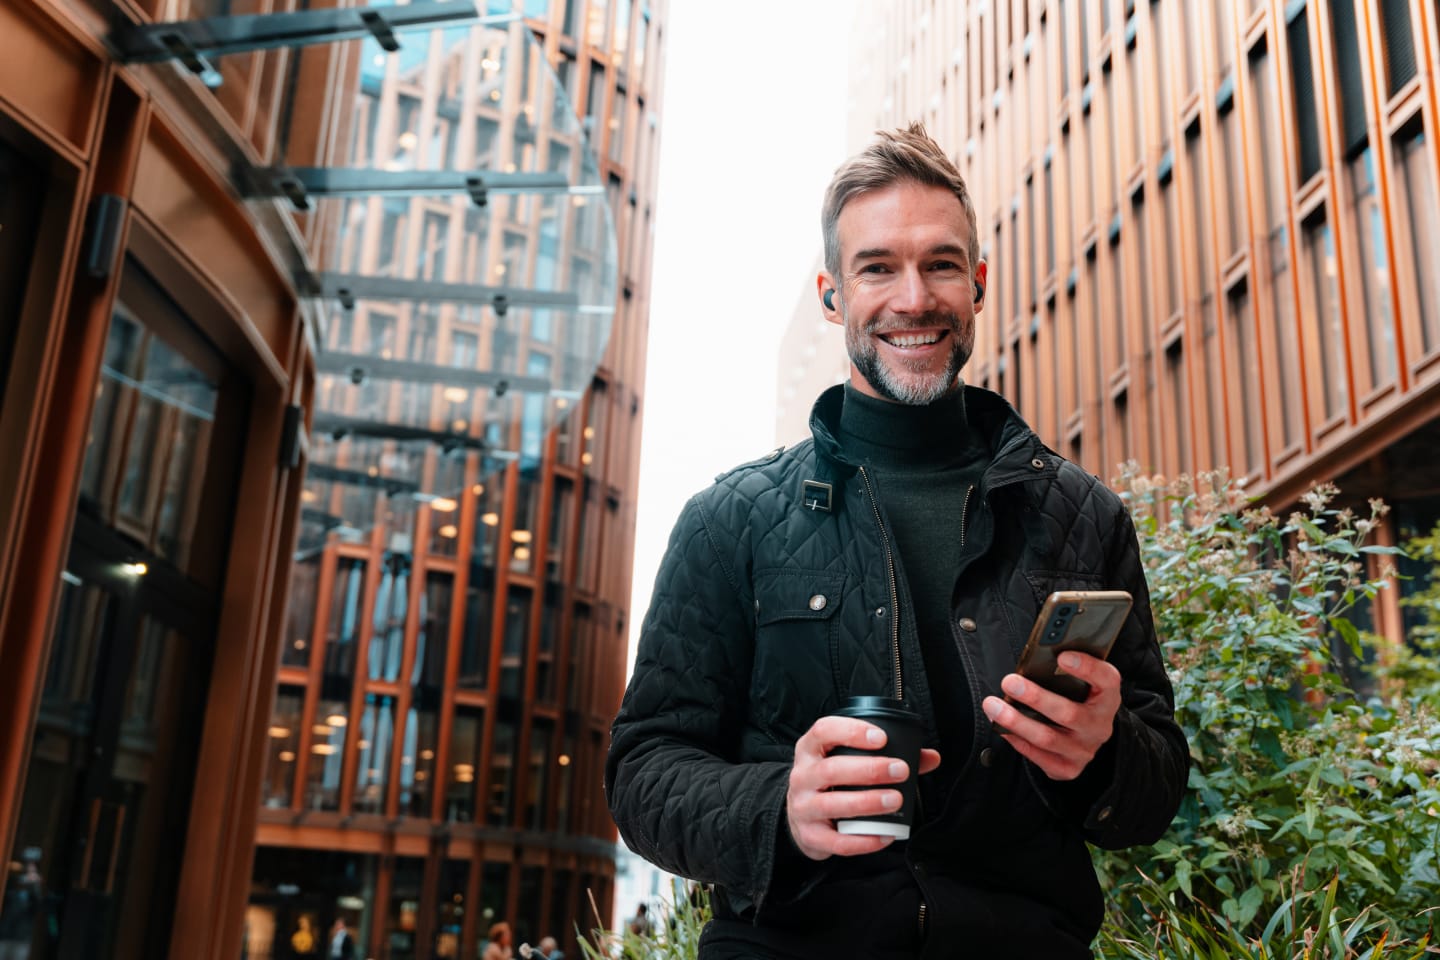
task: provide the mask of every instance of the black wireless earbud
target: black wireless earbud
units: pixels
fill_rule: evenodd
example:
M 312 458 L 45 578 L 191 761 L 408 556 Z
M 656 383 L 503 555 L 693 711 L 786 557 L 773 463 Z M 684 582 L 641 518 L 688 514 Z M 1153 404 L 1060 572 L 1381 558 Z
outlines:
M 833 302 L 835 291 L 833 288 L 825 291 L 822 297 L 822 300 L 827 310 L 834 311 L 836 308 Z
M 974 302 L 978 304 L 984 299 L 984 285 L 978 282 L 974 284 L 975 288 Z

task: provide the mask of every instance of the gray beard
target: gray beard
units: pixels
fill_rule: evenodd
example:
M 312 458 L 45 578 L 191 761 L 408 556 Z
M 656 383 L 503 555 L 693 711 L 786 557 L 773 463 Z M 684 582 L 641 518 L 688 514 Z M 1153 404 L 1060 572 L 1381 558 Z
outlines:
M 944 374 L 923 379 L 902 378 L 880 360 L 878 350 L 872 342 L 846 324 L 847 351 L 853 364 L 862 376 L 880 396 L 890 401 L 907 405 L 927 405 L 941 399 L 954 388 L 959 373 L 969 356 L 969 351 L 960 340 L 958 317 L 951 315 L 943 319 L 950 335 L 951 348 Z

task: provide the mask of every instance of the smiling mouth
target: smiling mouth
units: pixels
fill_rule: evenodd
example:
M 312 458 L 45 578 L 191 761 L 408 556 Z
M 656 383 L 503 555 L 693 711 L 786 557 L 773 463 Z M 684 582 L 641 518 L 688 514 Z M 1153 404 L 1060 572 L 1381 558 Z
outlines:
M 930 345 L 936 343 L 945 335 L 946 331 L 942 330 L 910 332 L 902 331 L 880 334 L 880 338 L 891 345 L 899 347 L 918 347 Z

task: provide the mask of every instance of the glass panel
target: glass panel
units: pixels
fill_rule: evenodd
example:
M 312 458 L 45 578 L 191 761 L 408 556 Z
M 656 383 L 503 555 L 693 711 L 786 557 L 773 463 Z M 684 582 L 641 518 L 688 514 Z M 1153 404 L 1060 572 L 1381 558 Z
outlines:
M 354 677 L 356 651 L 360 636 L 363 596 L 367 563 L 363 560 L 342 557 L 338 562 L 332 591 L 324 666 L 325 695 L 333 699 L 348 700 Z
M 339 807 L 341 776 L 344 754 L 345 731 L 348 725 L 348 701 L 322 700 L 318 705 L 316 722 L 309 732 L 310 743 L 308 765 L 306 805 L 309 809 L 336 811 Z
M 435 757 L 438 740 L 438 698 L 418 690 L 407 717 L 404 744 L 401 760 L 401 776 L 399 806 L 401 814 L 423 819 L 432 818 L 432 801 L 435 776 Z
M 369 679 L 391 682 L 398 680 L 403 652 L 405 623 L 409 592 L 409 557 L 397 554 L 388 554 L 384 559 L 380 581 L 374 602 L 373 627 L 367 664 Z
M 203 485 L 218 394 L 216 384 L 172 346 L 144 327 L 125 297 L 161 296 L 158 291 L 142 293 L 134 289 L 149 283 L 134 269 L 127 271 L 106 344 L 81 483 L 81 505 L 151 548 L 153 552 L 187 570 Z
M 1278 376 L 1283 440 L 1286 448 L 1300 441 L 1302 430 L 1302 416 L 1298 366 L 1301 356 L 1295 320 L 1294 303 L 1288 264 L 1288 234 L 1283 225 L 1271 234 L 1269 242 L 1270 284 Z
M 281 686 L 277 694 L 268 735 L 265 777 L 262 783 L 262 806 L 273 808 L 285 808 L 291 806 L 293 798 L 297 753 L 301 740 L 304 694 L 304 688 Z
M 568 478 L 557 476 L 553 478 L 551 507 L 549 518 L 549 532 L 546 556 L 546 579 L 552 582 L 561 582 L 564 574 L 565 549 L 570 535 L 569 527 L 574 499 L 574 485 Z
M 525 687 L 526 658 L 530 625 L 531 593 L 527 590 L 511 587 L 507 603 L 500 666 L 499 693 L 502 698 L 519 698 L 523 696 Z
M 362 945 L 368 943 L 373 924 L 384 920 L 373 915 L 380 903 L 376 896 L 378 857 L 342 852 L 259 846 L 255 852 L 255 862 L 246 919 L 244 953 L 247 958 L 328 958 L 337 935 L 351 942 L 352 957 L 370 956 Z M 344 933 L 340 935 L 338 923 L 343 921 Z
M 553 765 L 551 761 L 555 726 L 551 719 L 537 718 L 533 721 L 529 749 L 530 754 L 524 818 L 524 823 L 529 829 L 538 831 L 546 829 L 545 814 L 548 786 Z
M 305 668 L 309 665 L 311 641 L 313 636 L 320 564 L 320 555 L 312 552 L 295 558 L 291 568 L 290 583 L 290 596 L 287 609 L 287 621 L 282 648 L 282 665 Z
M 1303 239 L 1311 289 L 1311 307 L 1315 312 L 1317 331 L 1317 345 L 1321 359 L 1320 382 L 1323 416 L 1326 421 L 1345 413 L 1348 396 L 1346 366 L 1347 347 L 1340 307 L 1336 258 L 1332 235 L 1327 222 L 1322 217 L 1309 222 L 1304 226 Z
M 1402 223 L 1408 223 L 1413 257 L 1412 264 L 1417 283 L 1422 349 L 1426 356 L 1440 349 L 1440 274 L 1435 267 L 1440 261 L 1440 197 L 1437 192 L 1434 158 L 1427 148 L 1425 130 L 1417 125 L 1396 139 L 1396 154 L 1403 190 L 1400 197 Z
M 1263 381 L 1259 368 L 1255 334 L 1248 287 L 1242 284 L 1231 292 L 1227 299 L 1234 374 L 1231 381 L 1238 390 L 1234 400 L 1240 408 L 1231 419 L 1232 424 L 1238 420 L 1243 441 L 1243 455 L 1245 459 L 1241 470 L 1231 471 L 1236 475 L 1251 475 L 1263 470 L 1264 459 L 1263 438 L 1261 431 L 1262 404 L 1258 392 Z
M 477 777 L 481 756 L 484 715 L 482 710 L 466 707 L 457 707 L 452 727 L 449 758 L 450 770 L 446 780 L 446 820 L 456 822 L 474 822 L 478 820 L 476 801 Z
M 535 700 L 541 703 L 551 703 L 555 701 L 557 680 L 555 657 L 556 649 L 556 639 L 560 630 L 564 606 L 563 601 L 564 591 L 560 585 L 548 582 L 545 586 L 536 663 Z
M 1368 147 L 1348 163 L 1348 173 L 1361 254 L 1360 276 L 1366 304 L 1365 316 L 1368 335 L 1369 370 L 1372 389 L 1394 381 L 1397 374 L 1397 356 L 1394 339 L 1393 304 L 1384 220 L 1378 194 L 1374 151 Z
M 394 738 L 394 717 L 395 703 L 393 697 L 367 694 L 361 716 L 361 727 L 357 744 L 354 808 L 357 812 L 379 814 L 385 813 L 385 797 Z
M 511 870 L 511 864 L 487 862 L 482 867 L 480 896 L 481 902 L 481 920 L 479 926 L 482 939 L 482 954 L 484 942 L 497 935 L 493 925 L 507 920 L 507 907 Z
M 417 929 L 425 862 L 423 858 L 409 857 L 396 857 L 385 934 L 385 956 L 390 960 L 413 960 L 417 955 Z
M 433 956 L 452 960 L 461 956 L 460 940 L 463 932 L 464 916 L 469 903 L 468 888 L 470 861 L 446 860 L 441 865 L 435 906 L 436 910 L 435 936 Z
M 44 179 L 40 170 L 0 141 L 0 396 L 4 391 L 27 282 L 44 191 Z
M 521 866 L 519 892 L 514 929 L 515 941 L 519 943 L 534 942 L 538 940 L 538 932 L 543 900 L 544 882 L 544 867 L 532 866 Z

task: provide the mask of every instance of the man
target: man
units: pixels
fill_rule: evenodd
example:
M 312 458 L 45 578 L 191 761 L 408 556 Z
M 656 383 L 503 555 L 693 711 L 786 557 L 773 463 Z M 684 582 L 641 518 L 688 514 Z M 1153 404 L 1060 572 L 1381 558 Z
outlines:
M 328 956 L 333 960 L 354 960 L 355 954 L 355 945 L 343 917 L 337 917 L 332 926 Z
M 688 503 L 674 529 L 644 625 L 633 676 L 613 728 L 605 783 L 613 816 L 629 846 L 666 870 L 715 885 L 713 921 L 702 936 L 701 958 L 760 957 L 1088 957 L 1103 905 L 1085 842 L 1111 848 L 1153 842 L 1170 823 L 1186 780 L 1187 754 L 1155 636 L 1133 525 L 1118 498 L 1091 476 L 1047 449 L 1002 398 L 957 380 L 971 349 L 989 268 L 979 257 L 974 210 L 961 175 L 919 125 L 885 134 L 839 169 L 827 192 L 822 218 L 826 261 L 816 286 L 826 318 L 844 327 L 851 381 L 822 393 L 811 417 L 812 438 L 728 473 Z M 1083 704 L 1065 700 L 1012 673 L 1042 599 L 1057 589 L 1125 589 L 1136 601 L 1108 660 L 1065 655 L 1061 666 L 1091 686 Z M 828 716 L 852 694 L 901 698 L 924 719 L 919 811 L 909 840 L 838 833 L 835 818 L 875 815 L 897 807 L 907 768 L 882 756 L 830 756 L 840 746 L 875 748 L 883 734 L 859 719 Z M 1049 724 L 1020 714 L 1005 696 L 1047 716 Z

